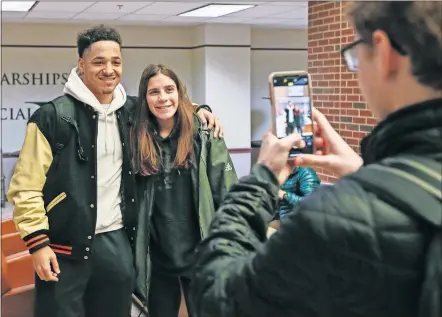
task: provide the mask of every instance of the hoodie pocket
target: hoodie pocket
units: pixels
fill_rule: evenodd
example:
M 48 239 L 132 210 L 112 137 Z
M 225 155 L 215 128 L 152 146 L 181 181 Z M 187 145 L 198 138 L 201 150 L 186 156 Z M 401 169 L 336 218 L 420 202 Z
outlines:
M 52 209 L 58 204 L 64 200 L 67 196 L 65 192 L 63 192 L 58 195 L 48 204 L 46 208 L 46 212 L 48 212 Z

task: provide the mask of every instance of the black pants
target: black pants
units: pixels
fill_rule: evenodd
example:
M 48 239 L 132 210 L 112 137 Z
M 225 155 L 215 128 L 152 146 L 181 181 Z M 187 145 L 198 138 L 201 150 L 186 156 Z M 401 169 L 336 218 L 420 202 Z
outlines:
M 292 122 L 293 123 L 288 123 L 286 127 L 286 136 L 288 136 L 293 133 L 293 132 L 295 128 L 295 124 Z
M 189 317 L 194 317 L 192 306 L 188 296 L 189 291 L 190 279 L 183 277 L 173 276 L 155 273 L 153 269 L 150 284 L 148 306 L 149 317 L 178 317 L 180 307 L 182 291 L 183 292 L 188 312 Z
M 92 254 L 87 261 L 75 261 L 59 257 L 58 261 L 61 273 L 58 282 L 50 282 L 42 281 L 36 274 L 36 288 L 35 317 L 129 317 L 131 308 L 131 297 L 134 287 L 134 269 L 132 253 L 126 232 L 123 229 L 99 234 L 95 237 Z

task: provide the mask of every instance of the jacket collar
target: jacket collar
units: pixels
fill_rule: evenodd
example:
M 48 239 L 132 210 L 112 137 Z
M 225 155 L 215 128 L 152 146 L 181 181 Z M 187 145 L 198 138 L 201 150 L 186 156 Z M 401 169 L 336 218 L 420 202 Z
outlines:
M 180 116 L 176 116 L 176 120 L 173 128 L 168 136 L 164 138 L 161 137 L 159 131 L 159 127 L 155 120 L 154 122 L 155 122 L 152 126 L 151 124 L 152 130 L 152 132 L 156 140 L 160 142 L 164 141 L 173 140 L 177 139 L 178 137 L 179 117 Z
M 410 154 L 427 155 L 433 157 L 438 160 L 442 160 L 442 97 L 405 107 L 390 114 L 374 128 L 372 132 L 361 141 L 361 152 L 364 160 L 364 164 L 369 164 L 383 159 L 389 157 L 401 154 Z

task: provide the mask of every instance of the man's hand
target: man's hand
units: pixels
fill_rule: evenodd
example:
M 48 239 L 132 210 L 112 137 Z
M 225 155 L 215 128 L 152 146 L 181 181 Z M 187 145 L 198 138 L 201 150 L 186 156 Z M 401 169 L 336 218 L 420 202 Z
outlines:
M 352 149 L 333 128 L 325 116 L 315 108 L 313 108 L 313 118 L 315 122 L 314 126 L 315 134 L 315 147 L 322 147 L 323 151 L 318 151 L 314 154 L 305 154 L 297 157 L 295 161 L 297 166 L 312 167 L 320 167 L 340 177 L 347 175 L 356 171 L 362 166 L 363 162 L 361 157 L 355 152 Z
M 293 170 L 293 163 L 288 160 L 289 152 L 293 146 L 302 148 L 306 145 L 299 134 L 290 134 L 289 136 L 279 139 L 270 132 L 267 132 L 262 140 L 260 152 L 256 163 L 266 165 L 275 174 L 281 184 L 283 184 Z
M 281 225 L 281 221 L 279 220 L 273 220 L 269 225 L 267 231 L 267 238 L 271 238 L 269 237 L 274 234 L 279 229 Z
M 267 235 L 267 239 L 269 239 L 273 234 L 277 232 L 277 230 L 271 227 L 268 227 L 266 235 Z
M 202 123 L 207 124 L 209 129 L 214 129 L 214 135 L 213 133 L 214 138 L 222 138 L 224 135 L 224 130 L 218 118 L 215 117 L 214 114 L 209 111 L 205 109 L 200 109 L 197 113 L 197 114 L 199 118 Z
M 52 281 L 57 282 L 60 271 L 57 259 L 55 254 L 52 249 L 48 246 L 46 246 L 32 254 L 33 263 L 34 269 L 41 280 L 46 281 Z M 52 264 L 53 272 L 51 266 Z
M 278 195 L 279 200 L 282 200 L 284 197 L 284 195 L 286 192 L 282 190 L 279 190 Z

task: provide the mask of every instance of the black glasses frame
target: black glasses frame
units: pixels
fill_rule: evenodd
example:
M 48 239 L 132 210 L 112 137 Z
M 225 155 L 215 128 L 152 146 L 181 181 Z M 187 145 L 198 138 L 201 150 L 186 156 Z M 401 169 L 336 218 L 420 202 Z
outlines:
M 345 53 L 349 50 L 362 43 L 368 43 L 368 42 L 361 38 L 359 39 L 354 41 L 348 44 L 341 48 L 341 55 L 344 62 L 348 70 L 353 72 L 355 72 L 351 70 L 345 57 Z M 407 52 L 399 45 L 393 40 L 390 39 L 390 41 L 392 48 L 400 54 L 400 55 L 405 56 L 407 55 Z

